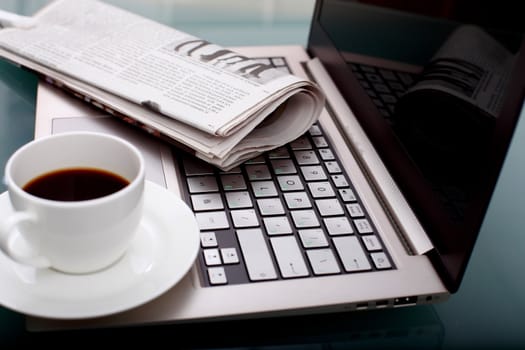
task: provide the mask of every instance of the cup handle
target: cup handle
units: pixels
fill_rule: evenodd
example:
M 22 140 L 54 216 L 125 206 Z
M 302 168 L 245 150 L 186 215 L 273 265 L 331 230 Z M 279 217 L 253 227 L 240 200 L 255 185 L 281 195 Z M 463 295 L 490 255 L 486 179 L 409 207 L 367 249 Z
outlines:
M 4 221 L 0 223 L 0 247 L 1 251 L 13 260 L 19 263 L 37 268 L 48 268 L 51 264 L 47 258 L 38 254 L 34 249 L 29 247 L 29 246 L 21 234 L 15 229 L 18 224 L 22 222 L 36 222 L 37 220 L 35 215 L 28 212 L 16 212 L 9 217 Z M 25 249 L 20 248 L 15 250 L 12 246 L 13 239 L 20 237 L 27 244 L 23 244 Z

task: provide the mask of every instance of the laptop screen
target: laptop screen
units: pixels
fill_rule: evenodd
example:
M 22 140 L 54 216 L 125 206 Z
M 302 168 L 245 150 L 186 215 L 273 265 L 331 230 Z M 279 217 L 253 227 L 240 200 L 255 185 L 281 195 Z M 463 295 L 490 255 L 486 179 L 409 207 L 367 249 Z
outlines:
M 522 107 L 525 87 L 525 48 L 523 38 L 524 23 L 514 5 L 500 2 L 444 1 L 425 1 L 365 0 L 361 1 L 319 0 L 316 5 L 308 45 L 309 53 L 321 59 L 434 244 L 435 249 L 429 253 L 450 291 L 457 291 L 490 200 Z

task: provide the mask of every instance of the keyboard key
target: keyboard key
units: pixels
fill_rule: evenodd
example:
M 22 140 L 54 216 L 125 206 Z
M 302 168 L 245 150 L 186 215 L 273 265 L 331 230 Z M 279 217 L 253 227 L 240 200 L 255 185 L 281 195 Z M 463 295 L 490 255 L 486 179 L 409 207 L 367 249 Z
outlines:
M 252 187 L 255 197 L 268 197 L 277 196 L 278 192 L 273 181 L 257 181 L 251 183 Z
M 352 202 L 357 200 L 357 199 L 352 189 L 348 188 L 343 188 L 345 189 L 339 189 L 339 193 L 341 197 L 344 202 Z
M 335 274 L 340 273 L 340 269 L 338 265 L 335 257 L 331 249 L 314 249 L 306 251 L 306 253 L 312 267 L 313 273 L 316 275 L 320 275 Z
M 304 189 L 303 184 L 299 176 L 295 175 L 290 175 L 288 176 L 278 176 L 277 179 L 281 190 L 284 191 L 295 191 L 302 190 Z
M 260 164 L 262 165 L 253 165 L 247 166 L 245 167 L 248 178 L 248 179 L 252 181 L 257 180 L 266 180 L 271 179 L 271 175 L 269 170 L 267 166 L 264 164 Z
M 239 230 L 236 230 L 236 233 L 250 280 L 254 281 L 276 279 L 277 275 L 275 270 L 270 253 L 266 244 L 262 231 L 259 229 L 243 229 Z
M 280 159 L 276 160 L 272 160 L 271 163 L 275 174 L 278 175 L 293 174 L 297 173 L 295 166 L 292 160 L 290 159 Z
M 385 80 L 396 81 L 397 79 L 397 77 L 394 72 L 386 69 L 379 69 L 379 72 L 381 75 Z
M 220 179 L 224 190 L 226 191 L 243 190 L 247 188 L 246 185 L 245 181 L 242 175 L 240 174 L 229 174 L 227 175 L 221 175 Z
M 314 124 L 310 127 L 309 132 L 311 136 L 318 136 L 322 135 L 322 132 L 319 126 Z
M 330 183 L 331 182 L 324 181 L 320 182 L 315 182 L 307 183 L 313 198 L 321 198 L 334 197 L 335 193 Z
M 218 191 L 218 186 L 215 177 L 211 176 L 197 176 L 193 177 L 188 177 L 187 182 L 190 193 L 195 193 L 214 192 Z
M 306 181 L 312 181 L 323 180 L 327 179 L 327 177 L 324 170 L 321 166 L 301 166 L 301 171 Z
M 191 199 L 194 211 L 198 211 L 213 210 L 223 209 L 224 207 L 221 197 L 219 193 L 211 193 L 209 194 L 199 194 L 191 195 Z
M 278 215 L 285 214 L 285 212 L 282 204 L 280 199 L 278 197 L 276 198 L 275 198 L 258 199 L 257 202 L 261 215 L 265 216 L 270 215 Z
M 321 157 L 321 159 L 325 161 L 330 160 L 334 160 L 335 158 L 335 157 L 331 149 L 327 148 L 322 148 L 324 149 L 319 149 L 319 153 Z
M 225 229 L 229 228 L 228 220 L 224 211 L 216 211 L 212 212 L 204 212 L 196 213 L 195 216 L 200 230 L 210 230 Z
M 414 78 L 409 73 L 401 72 L 396 73 L 398 74 L 401 80 L 407 87 L 411 86 L 414 82 Z
M 386 85 L 382 83 L 375 83 L 377 84 L 373 84 L 373 87 L 377 92 L 382 93 L 389 93 L 390 91 L 390 90 L 387 85 Z
M 316 148 L 324 148 L 329 146 L 324 136 L 316 136 L 318 137 L 313 137 L 312 140 Z
M 392 115 L 390 113 L 387 109 L 383 108 L 378 108 L 378 109 L 383 116 L 383 117 L 388 118 Z
M 362 240 L 365 245 L 366 249 L 369 251 L 375 251 L 382 250 L 382 248 L 381 244 L 378 239 L 377 236 L 373 235 L 367 235 L 362 237 Z
M 367 88 L 365 88 L 365 92 L 372 98 L 377 97 L 377 94 L 371 89 L 369 84 L 367 82 Z M 361 84 L 363 84 L 362 82 Z
M 372 260 L 374 264 L 377 269 L 387 269 L 391 268 L 391 265 L 385 253 L 381 252 L 377 252 L 379 253 L 372 253 L 371 256 Z
M 323 220 L 328 231 L 329 235 L 333 236 L 336 235 L 342 235 L 351 234 L 354 232 L 352 226 L 347 217 L 343 216 L 338 217 L 326 218 Z
M 325 166 L 326 166 L 328 173 L 333 174 L 337 173 L 341 173 L 342 171 L 337 161 L 327 161 L 326 163 L 325 161 Z
M 241 210 L 233 210 L 230 212 L 232 219 L 234 227 L 237 228 L 254 227 L 259 226 L 259 221 L 254 209 L 243 209 Z
M 268 155 L 270 159 L 277 159 L 286 158 L 290 158 L 290 155 L 287 148 L 284 146 L 283 146 L 270 151 L 269 151 Z
M 218 285 L 227 284 L 227 280 L 224 268 L 222 267 L 210 267 L 212 268 L 208 268 L 208 274 L 209 280 L 211 285 Z
M 362 71 L 370 73 L 374 73 L 375 74 L 377 70 L 376 69 L 376 68 L 371 66 L 365 65 L 359 65 L 359 67 L 360 67 Z
M 302 228 L 319 227 L 320 225 L 317 216 L 313 210 L 295 210 L 291 212 L 292 219 L 296 228 Z
M 377 106 L 380 107 L 384 107 L 384 105 L 382 101 L 383 100 L 381 100 L 378 98 L 372 98 L 373 103 Z
M 204 232 L 200 232 L 201 246 L 204 248 L 217 247 L 218 245 L 215 232 L 211 231 L 202 231 Z
M 369 270 L 372 268 L 356 236 L 341 236 L 333 238 L 333 241 L 340 258 L 343 263 L 344 269 L 348 272 Z
M 348 181 L 347 181 L 345 176 L 341 174 L 342 175 L 332 175 L 331 177 L 334 184 L 337 188 L 346 187 L 350 186 L 349 185 Z
M 383 82 L 382 78 L 378 75 L 373 73 L 369 73 L 365 74 L 366 79 L 371 82 L 375 83 L 379 83 Z
M 331 199 L 321 199 L 315 200 L 315 202 L 320 214 L 324 217 L 327 216 L 331 216 L 342 215 L 344 214 L 344 210 L 338 200 L 334 198 L 329 198 Z
M 262 218 L 268 235 L 273 235 L 292 234 L 293 232 L 288 219 L 286 216 L 279 216 L 275 217 Z
M 286 202 L 287 207 L 290 209 L 302 209 L 311 208 L 311 203 L 306 193 L 307 192 L 292 192 L 290 193 L 284 193 L 284 197 Z
M 383 101 L 387 104 L 395 104 L 397 102 L 397 98 L 394 96 L 390 94 L 381 94 L 380 96 L 382 100 Z
M 207 266 L 221 265 L 221 259 L 219 254 L 219 250 L 215 248 L 211 248 L 209 249 L 203 249 L 203 253 L 205 262 Z
M 249 193 L 246 191 L 239 191 L 241 192 L 235 191 L 237 192 L 226 192 L 225 195 L 228 207 L 228 208 L 232 209 L 249 208 L 253 207 L 253 206 Z
M 352 203 L 346 205 L 348 211 L 351 217 L 359 217 L 364 216 L 364 212 L 360 204 L 356 203 Z
M 388 82 L 388 86 L 389 85 L 391 89 L 395 90 L 397 92 L 403 92 L 405 91 L 405 87 L 401 84 L 397 82 Z
M 236 264 L 240 262 L 239 257 L 237 251 L 234 247 L 229 247 L 231 248 L 221 248 L 220 252 L 221 254 L 222 260 L 224 264 Z
M 322 229 L 306 229 L 304 230 L 298 230 L 298 233 L 304 248 L 313 248 L 328 247 L 328 242 L 324 233 Z
M 295 151 L 294 154 L 296 160 L 299 165 L 306 165 L 319 164 L 319 160 L 315 152 L 316 151 Z
M 367 219 L 357 219 L 353 221 L 357 229 L 360 234 L 369 234 L 373 233 L 373 229 L 370 223 Z
M 278 237 L 273 237 L 270 239 L 274 254 L 275 254 L 279 269 L 283 278 L 303 277 L 310 275 L 307 268 L 301 251 L 294 236 L 280 236 Z

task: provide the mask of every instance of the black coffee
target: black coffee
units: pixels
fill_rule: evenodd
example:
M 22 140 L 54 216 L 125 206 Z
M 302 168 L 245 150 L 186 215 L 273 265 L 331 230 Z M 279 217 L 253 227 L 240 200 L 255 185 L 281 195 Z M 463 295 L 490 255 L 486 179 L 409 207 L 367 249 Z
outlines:
M 33 195 L 46 199 L 61 201 L 80 201 L 98 198 L 111 194 L 118 191 L 128 185 L 129 181 L 118 175 L 101 169 L 89 168 L 70 168 L 66 169 L 62 169 L 43 174 L 27 183 L 23 188 L 27 192 Z

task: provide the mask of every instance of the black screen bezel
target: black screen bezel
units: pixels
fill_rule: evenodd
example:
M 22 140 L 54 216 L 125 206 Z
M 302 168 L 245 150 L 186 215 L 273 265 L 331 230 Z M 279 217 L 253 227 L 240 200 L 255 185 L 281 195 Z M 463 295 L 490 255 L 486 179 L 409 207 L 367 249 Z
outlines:
M 319 58 L 338 87 L 384 163 L 398 185 L 435 246 L 428 254 L 449 291 L 453 293 L 458 290 L 493 193 L 521 111 L 525 93 L 525 79 L 519 79 L 525 76 L 525 38 L 521 43 L 505 98 L 505 102 L 498 117 L 493 136 L 490 142 L 490 151 L 487 157 L 485 172 L 486 176 L 480 185 L 478 195 L 466 212 L 462 224 L 452 220 L 439 204 L 437 200 L 428 200 L 436 195 L 410 160 L 389 126 L 364 90 L 338 50 L 321 22 L 321 13 L 331 0 L 317 0 L 313 14 L 308 41 L 308 51 L 311 56 Z

